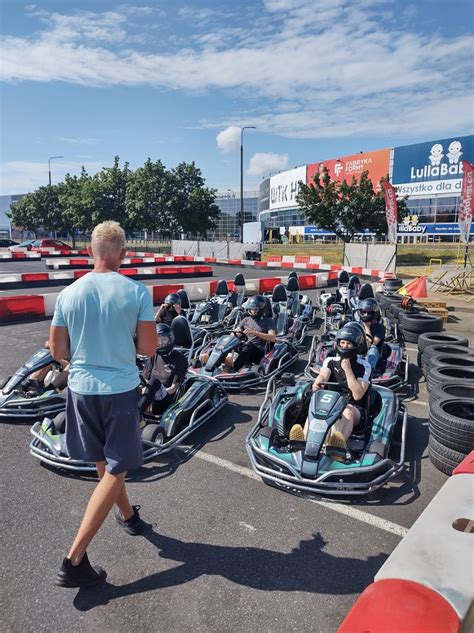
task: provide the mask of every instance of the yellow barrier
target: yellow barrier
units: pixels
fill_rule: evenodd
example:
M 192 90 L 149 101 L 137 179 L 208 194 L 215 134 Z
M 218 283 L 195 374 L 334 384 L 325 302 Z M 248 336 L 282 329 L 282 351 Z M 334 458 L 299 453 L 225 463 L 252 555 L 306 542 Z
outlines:
M 442 265 L 442 259 L 438 258 L 433 258 L 429 260 L 429 274 L 431 274 L 432 270 L 432 263 L 436 263 L 435 262 L 439 263 L 439 265 Z

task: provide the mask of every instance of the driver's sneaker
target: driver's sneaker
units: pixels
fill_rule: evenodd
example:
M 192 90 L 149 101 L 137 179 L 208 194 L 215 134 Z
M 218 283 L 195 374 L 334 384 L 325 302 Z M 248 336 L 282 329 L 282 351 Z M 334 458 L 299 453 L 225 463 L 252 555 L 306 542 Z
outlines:
M 326 443 L 326 452 L 331 453 L 331 449 L 332 447 L 346 450 L 346 440 L 344 436 L 341 432 L 337 431 L 332 431 Z M 336 461 L 344 461 L 343 457 L 337 453 L 332 453 L 332 458 Z
M 295 441 L 304 442 L 305 440 L 304 431 L 303 427 L 299 424 L 294 424 L 290 430 L 289 435 L 289 440 L 291 441 Z
M 78 566 L 74 566 L 69 558 L 65 558 L 55 579 L 54 584 L 61 587 L 71 588 L 93 586 L 105 580 L 107 575 L 104 569 L 100 567 L 93 567 L 90 563 L 86 552 Z
M 138 535 L 142 534 L 144 526 L 144 521 L 140 518 L 139 511 L 141 507 L 140 505 L 132 505 L 133 513 L 129 519 L 125 520 L 122 515 L 116 507 L 114 510 L 114 515 L 115 519 L 120 526 L 130 535 Z

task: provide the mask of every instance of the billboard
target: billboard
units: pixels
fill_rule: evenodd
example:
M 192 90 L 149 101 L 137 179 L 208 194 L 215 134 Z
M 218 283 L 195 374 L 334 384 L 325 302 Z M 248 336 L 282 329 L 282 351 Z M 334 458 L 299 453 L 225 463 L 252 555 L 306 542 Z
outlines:
M 376 191 L 380 190 L 379 182 L 382 177 L 386 177 L 389 173 L 390 153 L 390 148 L 380 150 L 362 153 L 312 164 L 307 166 L 307 177 L 306 184 L 312 184 L 314 175 L 325 167 L 328 169 L 331 180 L 342 182 L 345 179 L 349 184 L 354 176 L 358 181 L 363 171 L 368 171 L 371 180 Z
M 259 212 L 267 210 L 270 208 L 270 178 L 266 178 L 260 185 L 259 190 Z
M 297 207 L 296 197 L 299 189 L 299 181 L 306 182 L 306 165 L 274 175 L 270 179 L 270 209 L 279 209 Z
M 461 193 L 463 172 L 462 167 L 463 160 L 474 163 L 474 135 L 461 137 L 459 136 L 406 146 L 394 147 L 392 182 L 397 188 L 398 197 L 405 196 L 416 197 L 450 193 L 456 195 Z

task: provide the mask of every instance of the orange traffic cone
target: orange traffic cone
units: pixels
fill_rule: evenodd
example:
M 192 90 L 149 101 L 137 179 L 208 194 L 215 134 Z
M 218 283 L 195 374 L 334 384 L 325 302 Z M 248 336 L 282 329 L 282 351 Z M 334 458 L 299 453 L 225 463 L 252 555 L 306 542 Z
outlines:
M 426 298 L 428 297 L 426 280 L 426 276 L 422 276 L 414 280 L 403 286 L 399 291 L 400 294 L 405 295 L 409 294 L 414 298 Z

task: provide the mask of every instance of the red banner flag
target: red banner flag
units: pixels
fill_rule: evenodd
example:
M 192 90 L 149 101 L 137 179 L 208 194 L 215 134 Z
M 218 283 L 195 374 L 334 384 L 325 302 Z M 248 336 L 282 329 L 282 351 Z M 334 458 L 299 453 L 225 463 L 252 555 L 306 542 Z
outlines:
M 474 175 L 474 168 L 468 161 L 462 160 L 463 174 L 463 179 L 458 218 L 458 220 L 460 231 L 460 240 L 468 244 L 470 236 L 470 232 L 474 207 L 473 181 Z
M 383 185 L 385 196 L 386 217 L 388 230 L 387 233 L 388 241 L 396 244 L 397 239 L 398 206 L 396 196 L 396 190 L 389 181 L 383 181 Z

